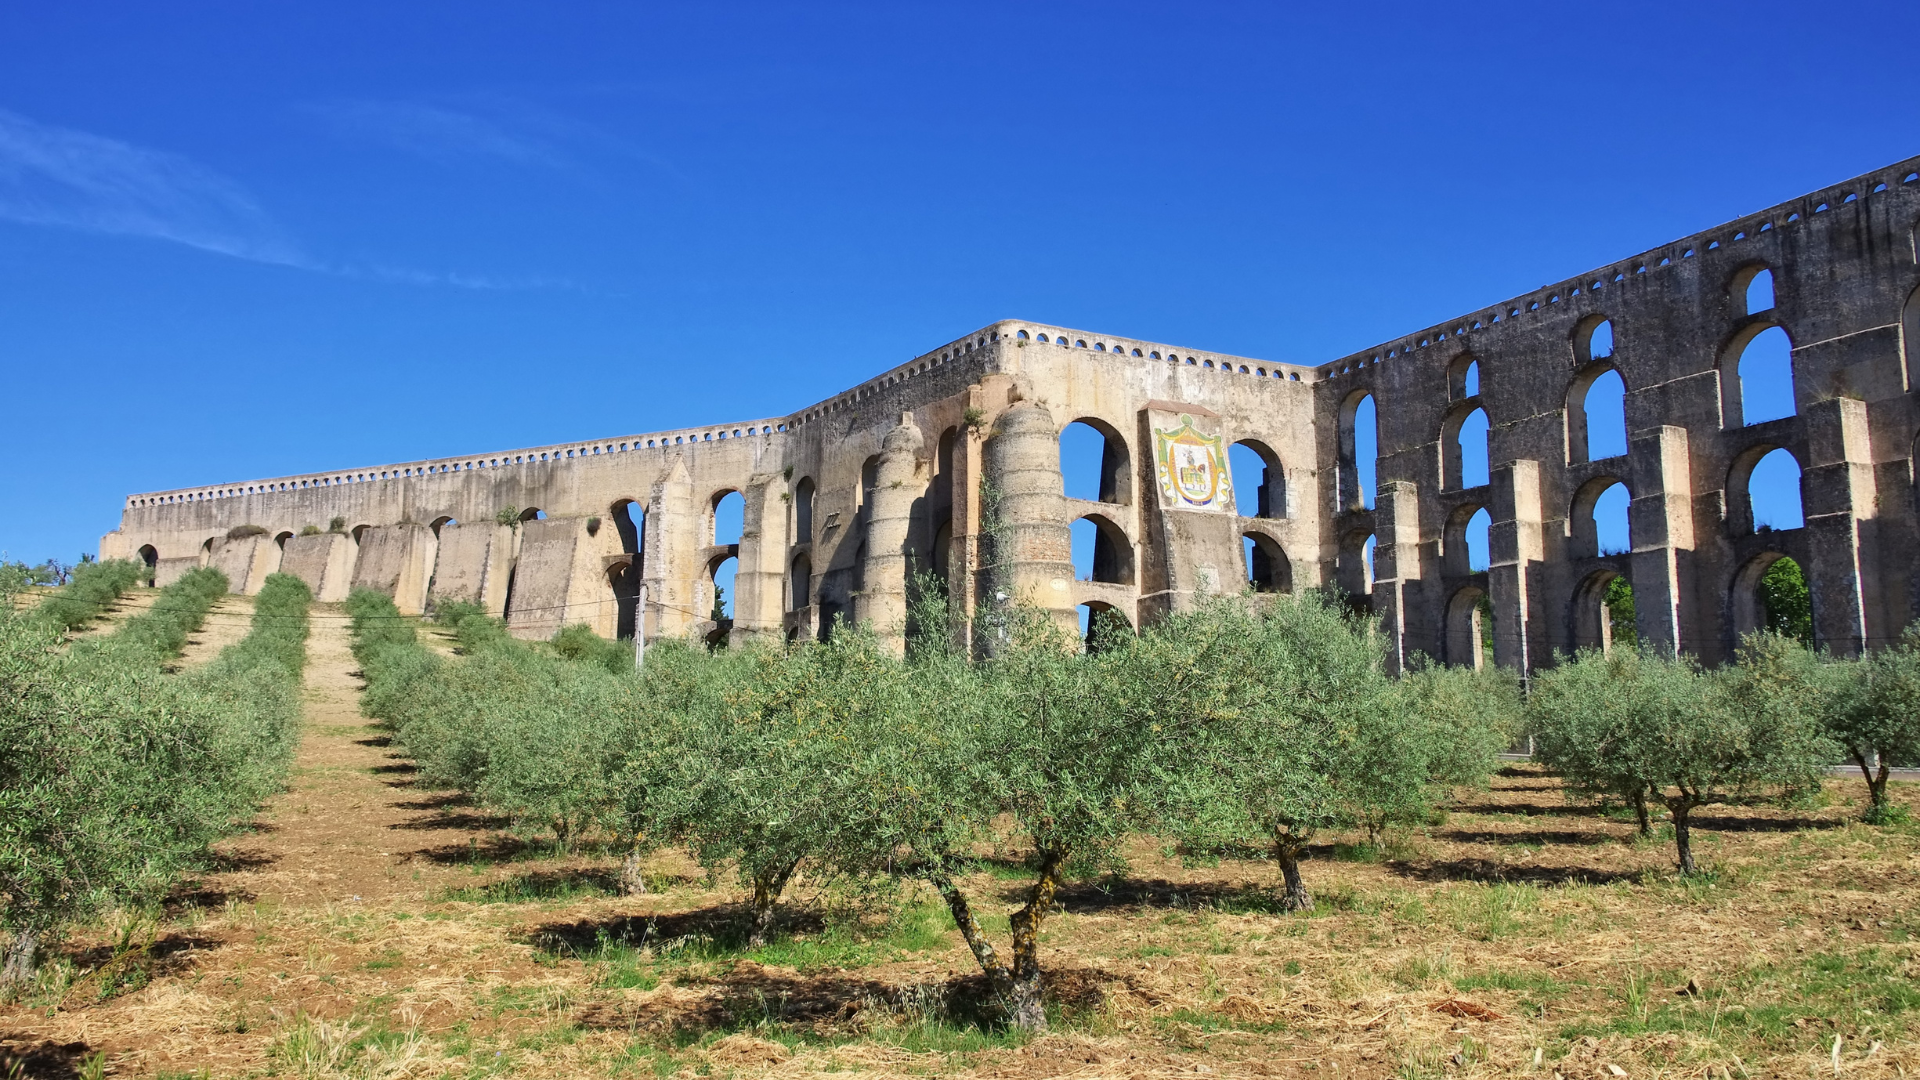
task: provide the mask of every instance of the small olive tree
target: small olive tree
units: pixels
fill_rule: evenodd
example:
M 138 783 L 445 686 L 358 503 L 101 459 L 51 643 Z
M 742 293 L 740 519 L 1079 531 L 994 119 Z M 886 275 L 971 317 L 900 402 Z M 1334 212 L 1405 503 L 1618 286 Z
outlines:
M 1402 817 L 1423 800 L 1432 775 L 1424 719 L 1398 702 L 1383 669 L 1384 643 L 1368 622 L 1347 613 L 1336 600 L 1317 594 L 1278 598 L 1256 610 L 1239 601 L 1224 601 L 1174 621 L 1169 633 L 1202 634 L 1217 642 L 1215 663 L 1225 682 L 1212 688 L 1217 704 L 1183 734 L 1183 755 L 1169 765 L 1180 778 L 1167 786 L 1166 828 L 1198 847 L 1255 842 L 1269 848 L 1282 873 L 1281 907 L 1286 910 L 1308 910 L 1314 905 L 1299 868 L 1308 846 L 1323 831 Z
M 1920 763 L 1920 625 L 1909 626 L 1895 646 L 1874 653 L 1863 660 L 1840 665 L 1833 692 L 1836 706 L 1828 711 L 1828 732 L 1865 776 L 1871 800 L 1865 819 L 1875 824 L 1899 819 L 1903 812 L 1887 796 L 1888 771 L 1897 764 Z
M 1590 797 L 1647 795 L 1666 805 L 1674 828 L 1679 870 L 1686 875 L 1698 872 L 1691 848 L 1690 815 L 1700 806 L 1768 790 L 1784 793 L 1816 786 L 1835 750 L 1812 717 L 1822 682 L 1814 657 L 1796 643 L 1775 634 L 1752 635 L 1742 643 L 1738 664 L 1718 672 L 1704 672 L 1691 659 L 1638 650 L 1585 651 L 1536 677 L 1529 712 L 1539 761 L 1563 774 L 1572 794 Z

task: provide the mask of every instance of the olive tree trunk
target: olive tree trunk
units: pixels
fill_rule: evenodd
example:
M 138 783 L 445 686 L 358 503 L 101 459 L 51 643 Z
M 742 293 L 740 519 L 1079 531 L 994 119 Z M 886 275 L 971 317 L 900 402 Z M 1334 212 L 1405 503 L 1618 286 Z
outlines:
M 642 869 L 642 849 L 637 842 L 624 857 L 620 875 L 620 885 L 623 894 L 629 896 L 645 895 L 649 892 Z
M 1678 867 L 1681 874 L 1691 876 L 1697 872 L 1690 845 L 1690 814 L 1697 802 L 1684 792 L 1667 800 L 1674 826 L 1678 857 Z
M 24 985 L 31 981 L 37 965 L 37 955 L 40 937 L 39 931 L 32 929 L 21 929 L 17 934 L 5 953 L 4 964 L 0 964 L 0 987 Z
M 1313 908 L 1313 900 L 1305 886 L 1299 869 L 1299 859 L 1306 846 L 1306 837 L 1291 833 L 1276 834 L 1273 850 L 1283 876 L 1283 887 L 1280 899 L 1281 910 L 1293 912 L 1308 911 Z
M 1872 756 L 1877 760 L 1878 768 L 1877 773 L 1863 752 L 1856 750 L 1852 755 L 1856 763 L 1861 769 L 1868 785 L 1870 797 L 1869 816 L 1876 816 L 1887 805 L 1886 787 L 1889 775 L 1889 765 L 1885 755 L 1876 753 Z
M 1029 891 L 1026 904 L 1010 916 L 1012 964 L 1002 959 L 971 911 L 969 901 L 944 869 L 934 868 L 921 871 L 946 901 L 955 923 L 987 979 L 992 993 L 1004 1003 L 1008 1021 L 1014 1028 L 1030 1031 L 1047 1030 L 1040 965 L 1038 957 L 1038 938 L 1042 923 L 1054 904 L 1061 881 L 1060 874 L 1068 855 L 1065 848 L 1042 852 L 1038 876 Z
M 748 942 L 750 949 L 767 945 L 778 899 L 797 866 L 798 859 L 784 864 L 768 868 L 756 873 L 752 880 Z
M 1012 984 L 1008 1000 L 1009 1021 L 1018 1029 L 1043 1032 L 1048 1027 L 1042 999 L 1041 971 L 1038 956 L 1038 936 L 1042 923 L 1054 904 L 1060 882 L 1059 874 L 1067 853 L 1063 848 L 1042 851 L 1038 876 L 1030 889 L 1027 904 L 1010 916 L 1013 959 Z
M 1635 791 L 1632 800 L 1638 827 L 1638 834 L 1642 837 L 1652 836 L 1651 820 L 1646 787 L 1642 786 Z

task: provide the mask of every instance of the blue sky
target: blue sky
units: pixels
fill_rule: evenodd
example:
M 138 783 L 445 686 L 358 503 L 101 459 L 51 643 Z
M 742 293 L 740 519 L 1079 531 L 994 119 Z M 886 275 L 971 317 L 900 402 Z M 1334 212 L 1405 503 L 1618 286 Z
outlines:
M 1441 5 L 895 4 L 290 4 L 12 5 L 0 38 L 0 361 L 12 392 L 0 439 L 0 551 L 29 561 L 92 550 L 129 492 L 784 413 L 993 319 L 1017 316 L 1298 363 L 1325 360 L 1915 152 L 1920 140 L 1911 84 L 1920 7 L 1872 3 L 1837 14 L 1790 4 Z

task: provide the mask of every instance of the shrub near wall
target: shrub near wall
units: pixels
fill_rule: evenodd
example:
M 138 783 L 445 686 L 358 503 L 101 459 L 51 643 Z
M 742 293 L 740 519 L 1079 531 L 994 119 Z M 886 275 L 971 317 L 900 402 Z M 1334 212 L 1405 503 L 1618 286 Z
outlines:
M 30 979 L 43 941 L 69 923 L 106 907 L 152 902 L 206 853 L 209 844 L 251 816 L 259 800 L 282 783 L 295 737 L 309 593 L 297 579 L 274 574 L 258 598 L 251 633 L 207 665 L 180 675 L 161 669 L 180 619 L 198 607 L 188 632 L 204 617 L 205 607 L 184 598 L 203 596 L 212 579 L 183 580 L 152 628 L 63 651 L 45 620 L 15 617 L 9 604 L 0 604 L 0 929 L 7 952 L 0 987 Z

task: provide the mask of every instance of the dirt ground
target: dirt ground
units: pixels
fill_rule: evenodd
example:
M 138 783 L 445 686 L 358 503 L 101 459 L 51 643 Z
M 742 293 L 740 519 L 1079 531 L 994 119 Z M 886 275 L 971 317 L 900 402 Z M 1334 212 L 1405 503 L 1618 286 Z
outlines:
M 32 995 L 0 1008 L 0 1075 L 85 1076 L 527 1077 L 860 1074 L 988 1077 L 1337 1076 L 1737 1077 L 1902 1076 L 1918 1068 L 1920 827 L 1859 825 L 1861 782 L 1837 777 L 1819 808 L 1714 807 L 1700 813 L 1696 844 L 1708 874 L 1677 879 L 1669 839 L 1636 840 L 1631 819 L 1564 801 L 1554 780 L 1519 766 L 1382 852 L 1329 836 L 1305 867 L 1319 906 L 1308 916 L 1275 911 L 1273 866 L 1257 859 L 1194 865 L 1140 840 L 1126 876 L 1072 887 L 1043 932 L 1052 1032 L 1025 1039 L 978 1021 L 976 967 L 937 906 L 915 893 L 877 899 L 801 882 L 790 897 L 782 940 L 755 952 L 727 945 L 741 891 L 671 855 L 649 863 L 650 895 L 618 896 L 614 857 L 594 851 L 560 857 L 450 794 L 417 788 L 410 763 L 356 712 L 359 687 L 340 610 L 318 606 L 310 649 L 307 726 L 291 789 L 264 809 L 254 830 L 222 845 L 219 866 L 181 888 L 157 922 L 121 915 L 69 936 Z M 1023 886 L 1017 858 L 984 859 L 968 886 L 1000 935 Z

